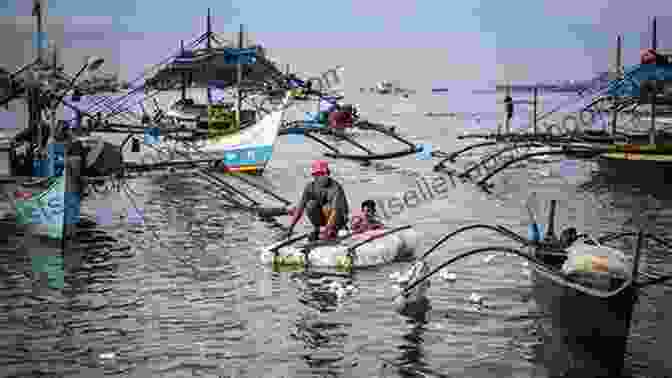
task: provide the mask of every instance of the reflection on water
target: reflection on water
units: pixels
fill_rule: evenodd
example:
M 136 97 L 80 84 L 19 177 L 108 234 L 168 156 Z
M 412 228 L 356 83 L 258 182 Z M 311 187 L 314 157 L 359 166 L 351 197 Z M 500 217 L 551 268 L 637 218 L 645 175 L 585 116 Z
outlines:
M 349 377 L 351 372 L 346 349 L 352 324 L 338 320 L 338 311 L 348 300 L 356 289 L 353 275 L 304 271 L 299 273 L 291 273 L 292 281 L 298 285 L 297 289 L 298 301 L 305 306 L 304 310 L 298 312 L 298 317 L 289 333 L 290 337 L 300 342 L 303 346 L 302 358 L 308 369 L 297 368 L 296 376 Z
M 401 315 L 405 316 L 408 329 L 408 333 L 405 333 L 402 337 L 404 343 L 397 346 L 400 352 L 399 358 L 397 356 L 398 366 L 398 372 L 400 377 L 409 378 L 421 377 L 420 371 L 428 370 L 429 366 L 425 360 L 425 355 L 423 346 L 424 342 L 423 335 L 426 330 L 428 322 L 428 314 L 430 309 L 429 300 L 421 302 L 417 302 L 405 307 L 401 312 Z M 403 368 L 410 365 L 413 369 Z

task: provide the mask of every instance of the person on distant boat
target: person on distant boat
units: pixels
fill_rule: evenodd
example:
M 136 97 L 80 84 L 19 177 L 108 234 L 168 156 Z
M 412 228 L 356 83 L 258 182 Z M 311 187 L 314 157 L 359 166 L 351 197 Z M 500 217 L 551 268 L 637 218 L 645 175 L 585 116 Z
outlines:
M 353 116 L 351 112 L 344 106 L 337 103 L 335 108 L 329 115 L 329 126 L 336 135 L 340 136 L 344 135 L 344 130 L 347 128 L 352 128 L 353 124 Z
M 293 216 L 291 224 L 287 233 L 287 238 L 292 235 L 295 226 L 301 218 L 305 210 L 314 229 L 309 238 L 310 242 L 320 239 L 326 240 L 335 238 L 339 230 L 345 228 L 347 224 L 347 215 L 349 212 L 349 207 L 345 192 L 340 184 L 331 177 L 328 162 L 321 160 L 317 160 L 312 163 L 311 172 L 314 180 L 306 185 L 298 206 L 289 214 Z M 323 234 L 320 233 L 320 227 L 323 227 Z
M 360 233 L 372 230 L 385 228 L 378 216 L 376 210 L 376 205 L 374 201 L 369 199 L 362 202 L 361 207 L 361 213 L 354 215 L 351 221 L 351 231 L 354 233 Z

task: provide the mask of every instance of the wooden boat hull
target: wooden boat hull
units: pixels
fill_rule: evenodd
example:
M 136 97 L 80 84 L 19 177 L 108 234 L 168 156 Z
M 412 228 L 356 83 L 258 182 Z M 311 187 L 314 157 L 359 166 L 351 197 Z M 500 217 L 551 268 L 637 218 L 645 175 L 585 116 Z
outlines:
M 607 153 L 601 155 L 598 159 L 598 163 L 601 174 L 610 178 L 637 184 L 672 184 L 672 155 L 642 154 L 618 153 Z
M 632 313 L 634 289 L 630 287 L 614 297 L 607 299 L 595 297 L 561 285 L 550 279 L 547 273 L 534 268 L 532 272 L 533 288 L 533 297 L 542 313 L 549 315 L 550 337 L 562 346 L 561 350 L 567 351 L 569 363 L 568 370 L 569 376 L 621 377 L 628 333 L 628 314 Z M 555 360 L 563 356 L 553 356 Z
M 159 155 L 158 161 L 168 158 L 173 161 L 186 161 L 187 155 L 190 159 L 215 158 L 222 157 L 221 166 L 224 172 L 235 172 L 258 173 L 262 172 L 271 160 L 273 149 L 283 121 L 286 107 L 290 97 L 288 95 L 279 108 L 265 115 L 259 122 L 231 134 L 215 138 L 210 138 L 187 144 L 177 140 L 166 140 L 156 143 L 144 142 L 168 153 Z M 155 158 L 154 149 L 151 149 L 152 153 L 143 156 L 143 161 L 150 157 Z
M 28 198 L 15 198 L 15 204 L 17 223 L 25 228 L 26 232 L 32 235 L 40 236 L 58 240 L 62 239 L 65 220 L 65 209 L 66 203 L 65 188 L 66 176 L 54 177 L 54 182 L 45 190 L 32 190 L 29 192 L 24 189 L 20 191 L 25 196 L 29 193 L 33 194 Z

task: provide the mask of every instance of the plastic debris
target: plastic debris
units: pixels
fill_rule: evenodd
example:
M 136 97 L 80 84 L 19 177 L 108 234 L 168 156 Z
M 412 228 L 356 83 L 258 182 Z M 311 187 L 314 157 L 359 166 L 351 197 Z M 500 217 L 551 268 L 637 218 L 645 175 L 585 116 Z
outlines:
M 457 279 L 457 277 L 455 273 L 450 272 L 446 270 L 442 270 L 440 273 L 440 277 L 444 280 L 446 281 L 455 282 Z
M 103 353 L 99 355 L 99 358 L 102 359 L 112 359 L 116 357 L 116 354 L 113 352 L 106 352 L 108 353 Z
M 476 304 L 482 304 L 484 299 L 483 296 L 480 295 L 476 293 L 472 293 L 469 299 L 470 302 Z

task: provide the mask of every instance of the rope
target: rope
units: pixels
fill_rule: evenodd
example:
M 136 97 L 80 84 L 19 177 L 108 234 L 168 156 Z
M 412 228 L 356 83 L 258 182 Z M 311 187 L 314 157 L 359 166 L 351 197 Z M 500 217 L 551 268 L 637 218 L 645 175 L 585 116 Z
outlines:
M 497 225 L 498 226 L 493 226 L 482 224 L 476 224 L 462 227 L 455 231 L 450 233 L 442 238 L 437 242 L 426 252 L 417 260 L 423 260 L 430 254 L 436 250 L 440 246 L 450 238 L 468 230 L 479 228 L 483 228 L 498 232 L 499 233 L 509 237 L 519 242 L 524 245 L 529 245 L 530 242 L 508 229 L 503 226 Z
M 436 268 L 407 287 L 399 294 L 396 295 L 393 299 L 403 296 L 407 296 L 411 290 L 447 266 L 457 261 L 479 253 L 490 252 L 503 252 L 517 255 L 529 261 L 534 264 L 535 268 L 547 278 L 562 286 L 574 289 L 585 294 L 605 299 L 614 297 L 633 285 L 633 280 L 631 277 L 617 289 L 610 291 L 604 291 L 595 289 L 579 284 L 570 281 L 563 277 L 559 271 L 547 267 L 543 262 L 527 253 L 512 248 L 496 246 L 494 247 L 486 247 L 474 249 L 460 254 L 451 258 L 447 261 L 441 264 Z
M 611 82 L 607 82 L 605 86 L 590 92 L 585 92 L 579 95 L 578 94 L 578 99 L 572 99 L 572 102 L 565 104 L 560 105 L 552 110 L 536 118 L 537 122 L 555 113 L 566 105 L 577 102 L 583 99 L 589 95 L 595 95 L 608 89 L 612 86 L 613 82 Z M 636 72 L 638 70 L 633 70 L 627 74 L 622 78 L 618 80 L 613 89 L 618 89 L 624 85 L 628 81 L 632 81 L 632 77 Z M 582 109 L 581 111 L 584 111 L 592 107 L 592 105 L 602 100 L 600 97 L 597 101 L 594 101 L 590 104 Z
M 165 58 L 160 62 L 145 70 L 137 77 L 128 84 L 134 83 L 147 76 L 150 72 L 166 63 L 177 56 L 181 53 L 181 49 L 176 53 L 174 53 L 169 56 Z M 127 94 L 118 99 L 114 100 L 112 96 L 107 96 L 107 98 L 97 103 L 91 105 L 90 109 L 96 108 L 104 102 L 107 102 L 107 105 L 113 105 L 108 102 L 121 101 L 127 97 L 138 89 L 144 89 L 144 85 L 137 87 L 132 90 Z M 198 37 L 193 41 L 188 44 L 186 48 L 191 48 L 200 43 L 207 38 L 207 32 Z M 90 112 L 91 113 L 95 112 L 92 109 Z

